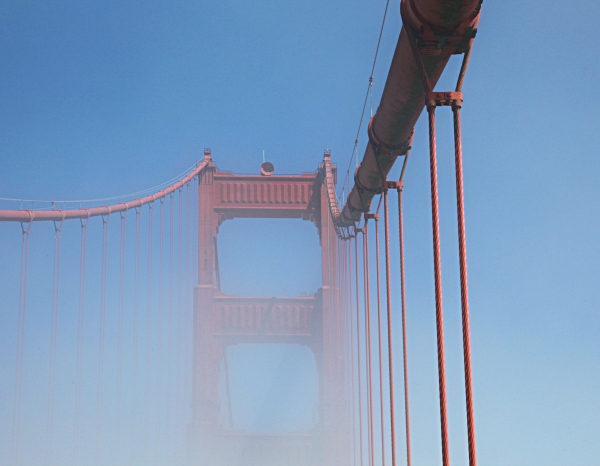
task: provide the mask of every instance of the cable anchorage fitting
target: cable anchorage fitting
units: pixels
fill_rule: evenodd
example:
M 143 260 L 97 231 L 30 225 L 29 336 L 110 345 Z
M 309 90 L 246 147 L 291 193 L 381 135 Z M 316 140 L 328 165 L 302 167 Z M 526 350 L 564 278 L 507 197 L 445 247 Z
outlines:
M 457 108 L 462 108 L 463 100 L 463 92 L 428 92 L 426 98 L 426 102 L 427 108 L 434 108 L 440 106 L 451 106 Z
M 391 189 L 395 189 L 399 192 L 403 190 L 403 185 L 404 185 L 403 181 L 385 181 L 384 183 L 384 187 L 386 190 Z

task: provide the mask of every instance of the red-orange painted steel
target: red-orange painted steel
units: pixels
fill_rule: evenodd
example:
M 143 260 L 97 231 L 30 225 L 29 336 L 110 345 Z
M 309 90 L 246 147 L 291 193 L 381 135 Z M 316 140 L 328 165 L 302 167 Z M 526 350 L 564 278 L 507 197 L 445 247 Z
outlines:
M 466 235 L 464 205 L 463 173 L 462 166 L 462 149 L 460 115 L 460 107 L 453 105 L 454 119 L 455 159 L 458 229 L 461 293 L 462 315 L 463 347 L 467 416 L 468 443 L 469 449 L 469 466 L 476 466 L 476 449 L 473 392 L 471 360 L 470 339 L 469 305 L 468 300 L 468 282 L 466 248 Z
M 382 462 L 382 466 L 385 466 L 385 416 L 384 412 L 385 408 L 384 387 L 383 368 L 383 343 L 382 326 L 381 303 L 381 281 L 380 254 L 378 216 L 375 216 L 376 255 L 376 276 L 377 310 L 378 332 L 378 345 L 379 367 L 380 404 L 381 436 Z
M 355 285 L 356 291 L 356 306 L 357 314 L 356 312 L 357 324 L 357 357 L 358 379 L 358 395 L 359 425 L 359 453 L 360 465 L 363 466 L 363 448 L 362 425 L 363 427 L 362 418 L 362 400 L 361 377 L 361 369 L 360 330 L 360 315 L 359 292 L 359 273 L 358 266 L 359 262 L 358 257 L 358 236 L 359 230 L 356 228 L 354 241 L 355 245 L 355 275 L 356 281 Z
M 390 413 L 391 435 L 392 466 L 396 466 L 396 445 L 395 422 L 395 408 L 394 385 L 393 358 L 392 314 L 391 293 L 391 268 L 389 230 L 388 192 L 384 189 L 383 193 L 384 215 L 385 258 L 386 278 L 386 294 L 387 316 L 388 350 L 389 383 L 390 385 Z
M 398 191 L 399 240 L 400 260 L 401 301 L 402 336 L 403 354 L 404 395 L 405 407 L 405 420 L 406 442 L 407 466 L 411 466 L 412 462 L 411 453 L 410 424 L 409 394 L 408 371 L 408 349 L 407 340 L 406 303 L 404 255 L 403 213 L 402 196 L 402 183 L 400 181 Z
M 438 370 L 439 395 L 441 426 L 442 454 L 443 466 L 450 466 L 447 410 L 445 364 L 444 345 L 443 312 L 442 285 L 441 254 L 439 220 L 438 191 L 437 174 L 436 145 L 435 106 L 428 106 L 429 126 L 430 164 L 431 193 L 432 215 L 433 245 L 435 286 L 436 320 L 437 342 Z
M 146 204 L 152 203 L 179 189 L 202 172 L 207 165 L 210 158 L 210 151 L 207 156 L 205 152 L 205 159 L 191 172 L 179 181 L 165 189 L 139 199 L 107 206 L 66 210 L 53 210 L 43 211 L 21 210 L 0 210 L 0 221 L 16 221 L 20 222 L 39 221 L 58 221 L 72 219 L 83 219 L 91 217 L 107 215 L 118 212 L 123 212 L 134 208 L 138 208 Z
M 368 440 L 370 465 L 374 466 L 374 435 L 373 412 L 372 387 L 372 361 L 371 328 L 370 323 L 371 319 L 370 304 L 370 277 L 368 239 L 368 220 L 366 220 L 363 229 L 363 258 L 364 292 L 365 307 L 366 359 L 367 385 L 367 398 L 368 426 L 369 438 Z
M 371 122 L 369 134 L 371 143 L 367 145 L 362 161 L 357 171 L 356 178 L 362 189 L 355 185 L 350 192 L 340 217 L 340 224 L 350 225 L 359 220 L 364 210 L 369 207 L 375 194 L 382 186 L 382 175 L 387 175 L 399 155 L 406 152 L 414 126 L 424 107 L 425 101 L 425 91 L 420 73 L 414 56 L 406 29 L 402 28 L 378 109 Z M 402 7 L 406 19 L 417 32 L 423 24 L 426 29 L 436 28 L 443 29 L 449 38 L 459 36 L 462 42 L 468 32 L 464 32 L 467 28 L 476 29 L 479 19 L 480 0 L 403 0 Z M 436 84 L 452 53 L 459 51 L 456 47 L 450 50 L 441 47 L 439 54 L 428 54 L 422 56 L 428 79 L 433 87 Z M 378 161 L 374 150 L 379 150 Z

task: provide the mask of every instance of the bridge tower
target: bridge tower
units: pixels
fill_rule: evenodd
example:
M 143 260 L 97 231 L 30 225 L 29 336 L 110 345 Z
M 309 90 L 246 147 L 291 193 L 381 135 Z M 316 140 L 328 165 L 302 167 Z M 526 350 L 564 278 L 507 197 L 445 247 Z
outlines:
M 208 165 L 199 178 L 199 257 L 198 284 L 195 291 L 192 417 L 189 434 L 191 464 L 213 466 L 348 466 L 351 446 L 347 415 L 348 408 L 344 320 L 337 270 L 337 236 L 329 209 L 324 165 L 329 163 L 329 151 L 325 152 L 324 162 L 316 172 L 294 176 L 273 175 L 269 171 L 262 170 L 263 175 L 238 175 L 217 170 L 207 148 L 204 155 Z M 236 343 L 295 343 L 309 346 L 316 358 L 319 381 L 319 422 L 312 431 L 287 434 L 256 434 L 227 429 L 219 423 L 219 412 L 225 404 L 219 394 L 219 373 L 225 348 Z M 218 228 L 223 221 L 239 217 L 252 218 L 299 218 L 314 222 L 319 232 L 322 255 L 322 286 L 314 295 L 289 298 L 267 298 L 232 296 L 221 293 L 216 244 Z

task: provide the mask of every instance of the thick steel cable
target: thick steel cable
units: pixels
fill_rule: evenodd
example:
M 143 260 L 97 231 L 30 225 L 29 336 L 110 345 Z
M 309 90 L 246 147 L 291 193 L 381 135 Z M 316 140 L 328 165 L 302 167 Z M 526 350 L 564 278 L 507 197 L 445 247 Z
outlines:
M 407 325 L 406 320 L 406 305 L 405 282 L 405 272 L 404 241 L 403 224 L 402 184 L 398 190 L 398 206 L 399 228 L 400 271 L 401 299 L 402 336 L 403 352 L 404 399 L 405 405 L 405 422 L 406 444 L 407 466 L 411 466 L 412 462 L 411 455 L 410 424 L 409 394 L 408 371 Z M 407 158 L 405 158 L 405 167 Z
M 12 426 L 12 442 L 11 440 L 13 464 L 17 466 L 19 458 L 19 442 L 22 396 L 23 362 L 24 357 L 25 335 L 25 330 L 27 303 L 27 291 L 29 239 L 29 235 L 32 222 L 30 220 L 25 228 L 23 221 L 20 225 L 22 233 L 20 274 L 19 301 L 17 343 L 16 368 Z
M 375 217 L 376 257 L 377 308 L 378 330 L 378 348 L 379 370 L 380 405 L 381 429 L 382 466 L 385 466 L 385 416 L 384 412 L 385 408 L 384 395 L 383 356 L 382 316 L 381 311 L 381 288 L 380 253 L 378 217 Z
M 48 405 L 46 429 L 45 462 L 47 465 L 51 460 L 54 423 L 55 398 L 56 376 L 56 363 L 58 332 L 58 323 L 60 280 L 60 268 L 61 246 L 62 229 L 64 221 L 54 222 L 54 228 L 55 232 L 54 243 L 53 280 L 53 284 L 51 308 L 51 330 L 50 353 L 50 369 L 48 393 Z
M 147 285 L 147 302 L 146 325 L 146 359 L 145 382 L 145 392 L 144 396 L 145 404 L 144 412 L 145 434 L 148 449 L 149 448 L 150 430 L 150 401 L 151 373 L 152 330 L 152 301 L 153 297 L 152 290 L 153 265 L 152 260 L 153 246 L 154 202 L 148 205 L 148 232 Z
M 133 459 L 134 455 L 137 425 L 137 378 L 138 370 L 137 366 L 138 352 L 139 315 L 139 286 L 140 264 L 140 239 L 141 207 L 136 208 L 135 237 L 134 266 L 134 290 L 133 323 L 134 323 L 132 344 L 133 348 L 132 375 L 132 397 L 131 406 L 132 410 L 131 431 L 131 454 Z
M 363 272 L 365 309 L 366 355 L 367 386 L 368 420 L 369 444 L 369 451 L 370 465 L 374 466 L 374 436 L 372 390 L 372 368 L 371 345 L 371 333 L 370 322 L 371 318 L 370 307 L 370 270 L 369 265 L 368 234 L 368 220 L 366 220 L 363 229 Z
M 101 276 L 100 299 L 100 314 L 99 325 L 100 329 L 99 340 L 98 385 L 96 428 L 96 462 L 100 464 L 102 452 L 101 442 L 103 419 L 103 399 L 104 377 L 104 355 L 106 320 L 106 302 L 107 280 L 108 244 L 108 233 L 110 210 L 107 215 L 102 217 L 102 236 L 101 259 Z
M 116 404 L 116 425 L 117 441 L 121 442 L 121 408 L 122 386 L 123 360 L 123 341 L 124 319 L 125 272 L 126 235 L 126 219 L 127 211 L 120 213 L 120 232 L 119 255 L 119 288 L 118 311 L 118 349 L 117 385 Z
M 444 345 L 443 314 L 441 256 L 439 220 L 438 192 L 437 173 L 436 146 L 435 107 L 428 105 L 429 127 L 430 161 L 431 194 L 432 214 L 433 245 L 434 263 L 435 289 L 436 319 L 437 343 L 438 369 L 440 413 L 441 432 L 442 454 L 443 466 L 450 466 L 447 411 Z
M 80 459 L 79 450 L 82 388 L 83 355 L 83 351 L 85 323 L 85 296 L 87 252 L 87 227 L 89 219 L 81 219 L 80 260 L 79 277 L 80 281 L 79 286 L 78 326 L 77 341 L 76 383 L 75 416 L 74 428 L 75 438 L 75 460 L 78 464 Z
M 468 290 L 468 282 L 466 248 L 466 233 L 464 207 L 463 168 L 462 167 L 462 148 L 460 114 L 460 106 L 453 105 L 454 121 L 455 162 L 457 203 L 457 213 L 459 248 L 461 294 L 462 327 L 463 335 L 463 353 L 464 363 L 468 442 L 469 452 L 469 466 L 476 466 L 476 448 L 473 391 L 471 359 Z M 468 54 L 464 59 L 468 61 Z M 470 46 L 467 53 L 470 54 Z
M 384 218 L 385 256 L 386 278 L 386 294 L 387 316 L 388 358 L 389 374 L 390 396 L 390 430 L 391 440 L 392 466 L 396 466 L 396 443 L 395 420 L 395 405 L 394 384 L 393 359 L 392 315 L 391 288 L 390 244 L 389 235 L 389 229 L 388 194 L 387 189 L 383 189 Z
M 358 257 L 358 230 L 355 233 L 355 276 L 356 280 L 355 284 L 356 294 L 356 308 L 357 330 L 356 334 L 357 336 L 357 354 L 358 390 L 359 427 L 359 448 L 360 466 L 363 466 L 363 444 L 362 429 L 363 425 L 362 420 L 362 404 L 361 371 L 360 329 L 360 315 L 359 280 L 359 273 L 358 266 L 359 262 Z

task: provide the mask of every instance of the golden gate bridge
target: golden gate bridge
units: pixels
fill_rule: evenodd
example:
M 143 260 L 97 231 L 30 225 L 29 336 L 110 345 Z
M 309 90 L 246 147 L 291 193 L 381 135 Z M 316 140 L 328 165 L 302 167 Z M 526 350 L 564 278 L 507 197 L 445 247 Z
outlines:
M 45 464 L 56 464 L 56 401 L 66 390 L 56 376 L 64 352 L 59 351 L 63 295 L 78 295 L 76 360 L 72 370 L 75 389 L 71 403 L 72 445 L 65 457 L 73 464 L 176 464 L 231 465 L 363 465 L 411 463 L 410 416 L 406 315 L 402 194 L 415 123 L 425 108 L 429 122 L 430 172 L 442 465 L 450 466 L 447 412 L 436 137 L 436 108 L 446 106 L 453 112 L 465 389 L 469 466 L 476 466 L 474 407 L 472 384 L 460 114 L 463 104 L 462 88 L 479 20 L 481 0 L 403 0 L 400 5 L 403 24 L 379 107 L 368 123 L 369 142 L 345 200 L 337 198 L 338 171 L 327 149 L 316 171 L 299 175 L 278 175 L 269 161 L 262 164 L 259 175 L 242 175 L 218 170 L 210 149 L 205 149 L 204 158 L 177 180 L 132 196 L 83 202 L 73 208 L 65 200 L 47 206 L 24 202 L 19 209 L 0 211 L 0 221 L 12 222 L 20 228 L 21 261 L 18 270 L 18 316 L 10 465 L 28 464 L 26 451 L 41 443 Z M 321 286 L 314 294 L 295 297 L 247 297 L 222 294 L 217 242 L 219 225 L 234 218 L 298 218 L 315 223 L 321 247 Z M 318 421 L 311 430 L 271 434 L 250 433 L 234 429 L 228 381 L 227 347 L 240 343 L 286 343 L 307 346 L 314 354 L 318 375 Z M 32 288 L 30 239 L 39 232 L 42 221 L 53 225 L 52 279 L 50 345 L 47 351 L 49 377 L 47 388 L 25 375 L 28 367 L 28 300 Z M 33 435 L 23 432 L 24 393 L 33 382 L 35 390 L 47 393 L 45 425 Z M 78 290 L 62 288 L 64 247 L 63 232 L 70 228 L 79 229 Z M 89 333 L 85 324 L 96 318 L 98 333 L 94 337 L 97 379 L 93 414 L 83 373 L 88 364 Z M 100 280 L 93 317 L 89 311 L 88 249 L 99 248 Z M 455 89 L 439 92 L 434 89 L 451 55 L 464 55 Z M 392 192 L 397 192 L 399 231 L 390 231 L 389 205 Z M 147 448 L 142 459 L 125 446 L 144 435 Z M 81 434 L 82 417 L 94 416 L 94 433 Z M 398 181 L 387 176 L 399 157 L 403 168 Z M 395 400 L 394 382 L 401 377 L 404 400 Z M 179 430 L 178 442 L 161 434 L 175 424 Z M 392 290 L 401 294 L 401 309 L 392 309 Z M 401 319 L 402 335 L 392 335 L 392 319 Z M 391 257 L 390 242 L 399 242 L 400 257 Z M 394 374 L 394 358 L 402 358 L 402 374 Z M 112 306 L 116 311 L 116 328 L 107 325 Z M 400 283 L 392 283 L 392 267 L 399 267 Z M 161 444 L 171 450 L 165 460 L 157 453 Z M 99 231 L 94 245 L 87 239 L 91 228 Z M 225 395 L 219 388 L 223 371 L 228 384 Z M 404 441 L 406 458 L 399 458 L 397 445 Z M 114 399 L 115 412 L 109 415 L 106 400 Z M 400 439 L 395 427 L 403 422 L 405 437 Z M 375 251 L 369 250 L 369 235 L 375 235 Z M 82 448 L 82 444 L 94 443 L 93 454 Z M 109 240 L 112 230 L 118 231 L 118 242 Z M 363 114 L 372 84 L 372 69 Z M 166 392 L 165 404 L 157 402 Z

